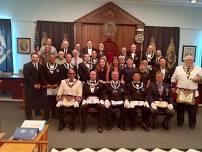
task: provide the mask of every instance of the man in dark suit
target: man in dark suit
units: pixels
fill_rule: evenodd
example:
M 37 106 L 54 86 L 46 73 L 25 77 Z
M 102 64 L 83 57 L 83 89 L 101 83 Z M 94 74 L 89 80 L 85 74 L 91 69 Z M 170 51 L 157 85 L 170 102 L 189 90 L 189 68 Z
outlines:
M 73 64 L 72 63 L 72 55 L 69 53 L 68 52 L 65 56 L 66 62 L 65 63 L 61 65 L 62 76 L 61 79 L 62 80 L 67 78 L 67 76 L 69 69 L 74 69 L 77 75 L 77 69 L 75 65 Z M 76 77 L 77 79 L 77 76 Z
M 133 61 L 137 68 L 139 66 L 140 62 L 140 54 L 136 52 L 136 48 L 137 48 L 135 44 L 132 44 L 131 46 L 131 50 L 127 53 L 127 57 L 132 57 Z
M 56 56 L 53 54 L 49 56 L 49 60 L 47 64 L 45 65 L 43 65 L 43 70 L 44 76 L 43 80 L 45 80 L 44 83 L 45 87 L 46 85 L 45 96 L 44 106 L 45 118 L 44 118 L 45 120 L 49 119 L 49 110 L 51 110 L 52 114 L 51 114 L 54 119 L 56 116 L 56 97 L 59 85 L 60 85 L 61 80 L 62 76 L 61 65 L 60 65 L 55 62 Z
M 86 55 L 85 54 L 89 54 L 91 56 L 93 50 L 97 50 L 93 47 L 93 43 L 92 40 L 88 40 L 87 45 L 85 48 L 84 47 L 81 53 L 83 54 L 82 56 Z
M 98 112 L 98 124 L 97 129 L 99 133 L 102 133 L 103 131 L 103 121 L 104 113 L 105 109 L 104 102 L 102 99 L 103 85 L 98 79 L 97 81 L 97 76 L 96 71 L 92 70 L 89 75 L 90 78 L 91 79 L 84 83 L 83 88 L 83 99 L 81 107 L 80 106 L 81 114 L 82 126 L 81 131 L 83 134 L 86 130 L 86 116 L 89 108 L 95 108 Z
M 172 102 L 171 92 L 170 85 L 164 82 L 163 83 L 164 74 L 160 71 L 159 70 L 156 74 L 156 81 L 151 83 L 150 82 L 149 91 L 149 100 L 151 104 L 152 122 L 152 126 L 153 128 L 157 128 L 157 119 L 158 111 L 161 111 L 165 113 L 165 118 L 163 121 L 162 125 L 167 131 L 169 128 L 169 122 L 170 120 L 173 116 L 175 112 L 173 107 Z
M 41 101 L 42 91 L 41 91 L 42 89 L 43 75 L 42 65 L 40 64 L 39 63 L 39 55 L 35 52 L 31 54 L 31 62 L 24 64 L 23 70 L 24 80 L 25 98 L 25 111 L 26 119 L 32 119 L 32 109 L 34 108 L 36 117 L 41 115 L 40 110 Z
M 85 54 L 83 60 L 83 62 L 79 64 L 79 66 L 78 70 L 79 76 L 81 81 L 87 82 L 87 81 L 89 78 L 89 73 L 90 71 L 93 67 L 91 62 L 90 61 L 90 55 L 89 54 Z
M 169 85 L 171 82 L 171 78 L 172 74 L 170 69 L 167 68 L 167 62 L 165 58 L 163 57 L 162 56 L 159 60 L 159 66 L 158 66 L 155 68 L 153 68 L 152 77 L 153 82 L 155 79 L 155 74 L 157 71 L 161 71 L 164 75 L 164 82 L 168 83 Z
M 122 130 L 126 130 L 126 118 L 127 110 L 124 106 L 124 95 L 125 85 L 121 83 L 119 79 L 119 75 L 118 71 L 113 71 L 112 74 L 112 80 L 108 83 L 106 85 L 104 92 L 104 97 L 106 110 L 107 128 L 105 129 L 110 130 L 114 127 L 115 121 L 114 116 L 116 119 L 114 112 L 111 110 L 114 108 L 118 108 L 120 111 L 120 116 L 118 119 L 118 127 Z
M 106 57 L 106 54 L 104 48 L 104 44 L 102 43 L 100 43 L 98 47 L 97 54 L 98 58 L 105 57 Z
M 141 80 L 141 75 L 139 71 L 135 71 L 132 75 L 132 82 L 127 83 L 126 86 L 127 89 L 125 91 L 125 102 L 128 102 L 129 104 L 129 110 L 130 124 L 130 128 L 131 130 L 135 130 L 136 121 L 138 109 L 140 109 L 142 113 L 142 127 L 145 131 L 149 131 L 149 123 L 150 113 L 150 109 L 148 101 L 148 96 L 147 87 Z
M 71 53 L 70 49 L 69 48 L 69 41 L 65 40 L 62 42 L 62 43 L 60 51 L 63 51 L 65 54 L 70 53 Z

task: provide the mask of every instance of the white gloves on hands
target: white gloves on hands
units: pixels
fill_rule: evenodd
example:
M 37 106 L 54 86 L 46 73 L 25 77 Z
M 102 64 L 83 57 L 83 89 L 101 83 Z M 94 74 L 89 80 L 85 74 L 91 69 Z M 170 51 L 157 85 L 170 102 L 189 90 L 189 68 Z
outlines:
M 100 104 L 104 105 L 106 103 L 102 100 L 100 100 L 99 103 Z
M 79 107 L 79 105 L 78 101 L 75 101 L 73 105 L 75 108 L 78 107 Z
M 62 105 L 63 107 L 63 102 L 62 101 L 58 101 L 56 105 L 57 108 L 61 107 Z
M 109 100 L 105 100 L 105 104 L 104 102 L 106 108 L 109 108 L 111 104 L 110 104 Z
M 130 109 L 130 104 L 128 100 L 125 100 L 124 105 L 124 107 L 128 109 L 129 107 Z
M 157 109 L 157 107 L 155 103 L 153 101 L 151 104 L 152 109 Z
M 168 109 L 171 109 L 169 110 L 173 109 L 173 105 L 172 104 L 168 104 Z
M 149 108 L 150 107 L 148 101 L 145 101 L 144 104 L 145 107 Z
M 86 100 L 82 100 L 82 105 L 88 104 L 87 103 L 87 101 Z

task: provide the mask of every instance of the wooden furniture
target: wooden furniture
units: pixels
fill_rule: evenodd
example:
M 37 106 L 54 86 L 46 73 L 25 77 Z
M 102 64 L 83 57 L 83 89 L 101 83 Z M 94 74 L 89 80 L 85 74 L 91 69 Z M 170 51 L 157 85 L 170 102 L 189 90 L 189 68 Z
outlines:
M 48 152 L 48 130 L 49 126 L 47 125 L 45 125 L 44 130 L 38 134 L 34 141 L 30 141 L 16 140 L 0 140 L 0 152 Z
M 22 102 L 23 100 L 23 76 L 21 75 L 0 75 L 1 82 L 0 85 L 0 90 L 7 91 L 12 93 L 12 99 L 21 99 Z
M 111 22 L 114 25 L 117 32 L 115 34 L 111 39 L 112 41 L 116 43 L 117 47 L 115 54 L 118 54 L 121 48 L 125 46 L 129 51 L 130 49 L 131 44 L 135 42 L 135 35 L 140 32 L 139 31 L 138 29 L 144 29 L 144 23 L 118 6 L 111 2 L 109 2 L 104 5 L 84 16 L 74 21 L 75 25 L 75 41 L 76 43 L 80 43 L 83 48 L 85 47 L 88 40 L 92 40 L 95 48 L 97 48 L 99 43 L 102 42 L 106 41 L 108 38 L 104 33 L 105 26 L 107 22 Z M 137 47 L 137 51 L 139 51 L 141 46 L 141 45 L 136 43 Z

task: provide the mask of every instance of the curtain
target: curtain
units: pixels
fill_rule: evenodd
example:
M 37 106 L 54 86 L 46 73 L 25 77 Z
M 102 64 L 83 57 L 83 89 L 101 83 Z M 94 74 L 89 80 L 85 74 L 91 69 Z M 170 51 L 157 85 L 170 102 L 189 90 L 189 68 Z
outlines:
M 162 55 L 167 58 L 170 69 L 172 70 L 176 67 L 178 59 L 179 46 L 180 28 L 178 27 L 159 27 L 149 26 L 145 26 L 144 29 L 144 47 L 143 45 L 144 50 L 146 50 L 149 44 L 153 45 L 156 48 L 154 49 L 159 49 L 162 51 Z
M 13 65 L 12 50 L 12 46 L 11 29 L 11 20 L 9 19 L 0 19 L 0 71 L 5 72 L 13 72 Z
M 37 44 L 39 47 L 40 48 L 42 44 L 40 43 L 44 43 L 44 38 L 48 38 L 47 37 L 52 39 L 53 46 L 55 46 L 58 51 L 61 47 L 61 44 L 64 39 L 66 39 L 69 41 L 70 47 L 68 48 L 73 49 L 74 43 L 74 23 L 68 22 L 61 22 L 43 21 L 37 21 L 35 40 L 35 48 Z

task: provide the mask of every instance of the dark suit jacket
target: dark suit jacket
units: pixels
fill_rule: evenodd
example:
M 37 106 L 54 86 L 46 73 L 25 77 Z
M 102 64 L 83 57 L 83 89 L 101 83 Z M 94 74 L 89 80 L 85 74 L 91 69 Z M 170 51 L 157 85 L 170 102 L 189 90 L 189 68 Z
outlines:
M 133 60 L 134 60 L 134 65 L 135 63 L 136 67 L 138 67 L 140 63 L 140 53 L 136 52 L 136 55 Z M 127 57 L 132 57 L 132 52 L 130 51 L 128 52 L 127 53 Z
M 81 53 L 83 57 L 84 54 L 88 54 L 88 47 L 84 47 L 86 48 L 83 48 Z M 95 50 L 97 51 L 93 46 L 92 51 Z
M 78 67 L 78 71 L 80 78 L 80 80 L 85 82 L 89 79 L 89 75 L 90 69 L 89 70 L 87 66 L 86 68 L 86 66 L 83 62 L 79 64 Z
M 156 101 L 160 101 L 158 100 L 162 99 L 162 101 L 167 101 L 169 103 L 173 103 L 173 98 L 172 100 L 170 85 L 164 82 L 162 84 L 163 88 L 163 92 L 161 97 L 158 90 L 158 86 L 156 82 L 151 82 L 153 83 L 150 83 L 149 89 L 147 90 L 149 90 L 148 94 L 150 103 Z
M 25 89 L 32 91 L 33 90 L 37 90 L 34 87 L 34 85 L 38 83 L 42 84 L 42 82 L 44 82 L 43 78 L 43 74 L 42 65 L 40 64 L 38 64 L 38 70 L 36 69 L 32 63 L 33 62 L 29 62 L 29 63 L 24 64 L 23 70 L 24 80 L 24 85 Z
M 45 80 L 44 83 L 45 85 L 49 84 L 53 85 L 54 84 L 60 84 L 62 78 L 62 74 L 61 65 L 57 65 L 57 68 L 52 72 L 54 73 L 50 73 L 49 69 L 48 69 L 46 65 L 47 64 L 43 65 L 43 74 L 44 72 L 43 76 L 44 76 L 43 80 Z
M 90 87 L 87 83 L 86 81 L 83 85 L 83 95 L 82 95 L 84 99 L 85 99 L 90 96 L 96 96 L 100 98 L 98 99 L 102 99 L 103 97 L 103 84 L 100 82 L 98 82 L 98 84 L 95 88 L 94 93 L 91 93 Z
M 171 79 L 172 75 L 171 70 L 167 68 L 165 68 L 165 72 L 164 81 L 165 82 L 169 84 L 171 83 Z M 155 81 L 155 75 L 157 71 L 161 71 L 159 66 L 155 68 L 153 68 L 152 72 L 153 70 L 152 74 L 151 78 L 152 76 L 152 81 Z

